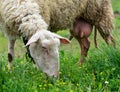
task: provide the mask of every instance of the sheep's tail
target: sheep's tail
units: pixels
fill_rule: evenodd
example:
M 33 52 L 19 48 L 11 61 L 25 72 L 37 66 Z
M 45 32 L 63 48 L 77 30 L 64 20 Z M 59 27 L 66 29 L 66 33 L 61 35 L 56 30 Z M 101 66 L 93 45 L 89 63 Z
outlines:
M 95 26 L 94 33 L 94 43 L 96 48 L 98 48 L 97 42 L 96 38 L 97 40 L 97 28 Z
M 103 0 L 103 1 L 101 5 L 102 8 L 103 6 L 102 11 L 102 15 L 98 24 L 97 26 L 96 24 L 97 29 L 102 37 L 106 42 L 108 45 L 111 45 L 115 47 L 115 41 L 112 35 L 112 30 L 113 30 L 115 26 L 114 25 L 114 15 L 111 3 L 111 0 Z
M 98 48 L 97 39 L 97 31 L 99 31 L 100 34 L 103 38 L 107 44 L 110 44 L 114 46 L 112 47 L 116 47 L 115 41 L 112 35 L 113 34 L 105 35 L 104 32 L 98 30 L 97 27 L 95 25 L 94 30 L 94 43 L 96 48 Z

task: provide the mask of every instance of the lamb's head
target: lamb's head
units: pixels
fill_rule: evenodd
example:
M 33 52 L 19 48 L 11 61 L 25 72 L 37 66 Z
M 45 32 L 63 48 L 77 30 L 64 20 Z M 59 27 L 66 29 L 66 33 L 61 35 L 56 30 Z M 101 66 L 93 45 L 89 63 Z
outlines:
M 56 34 L 52 33 L 50 31 L 42 30 L 41 30 L 39 31 L 31 37 L 26 45 L 26 46 L 30 45 L 29 46 L 30 53 L 36 64 L 39 68 L 49 76 L 57 77 L 59 74 L 59 57 L 58 48 L 61 42 L 62 43 L 67 44 L 71 42 L 67 39 Z

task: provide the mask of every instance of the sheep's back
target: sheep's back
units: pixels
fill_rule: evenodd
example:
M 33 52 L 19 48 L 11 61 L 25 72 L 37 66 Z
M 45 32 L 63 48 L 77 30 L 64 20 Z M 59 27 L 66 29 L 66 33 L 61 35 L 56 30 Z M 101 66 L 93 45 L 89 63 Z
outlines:
M 93 25 L 94 25 L 99 29 L 106 32 L 106 33 L 113 29 L 114 25 L 113 20 L 113 12 L 110 0 L 43 0 L 37 0 L 40 7 L 41 14 L 46 22 L 47 22 L 51 31 L 56 31 L 62 29 L 70 28 L 74 21 L 76 17 L 82 17 L 92 24 Z
M 49 25 L 49 29 L 52 31 L 57 31 L 61 29 L 63 29 L 70 28 L 73 23 L 75 18 L 81 14 L 84 10 L 85 9 L 87 0 L 43 0 L 45 1 L 40 0 L 36 0 L 38 3 L 40 7 L 40 12 L 42 13 L 40 13 L 48 24 Z M 83 4 L 80 4 L 81 3 Z
M 112 31 L 114 27 L 114 16 L 111 4 L 111 1 L 109 0 L 89 0 L 89 3 L 88 3 L 85 11 L 81 16 L 87 20 L 87 21 L 93 25 L 95 25 L 98 30 L 104 32 L 105 34 L 109 34 L 111 30 Z

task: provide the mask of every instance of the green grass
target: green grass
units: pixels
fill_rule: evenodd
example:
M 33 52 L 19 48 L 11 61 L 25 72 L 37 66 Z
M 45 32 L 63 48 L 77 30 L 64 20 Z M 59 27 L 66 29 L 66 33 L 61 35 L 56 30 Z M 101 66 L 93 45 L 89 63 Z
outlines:
M 120 1 L 118 0 L 110 0 L 112 1 L 112 5 L 115 12 L 116 11 L 120 12 Z
M 120 66 L 120 53 L 118 50 L 114 49 L 111 47 L 108 48 L 108 47 L 101 46 L 101 49 L 96 49 L 95 51 L 91 50 L 87 59 L 86 60 L 85 64 L 81 66 L 77 66 L 77 64 L 76 64 L 79 57 L 72 55 L 62 50 L 60 52 L 60 63 L 61 61 L 60 67 L 61 65 L 60 72 L 60 77 L 58 80 L 54 80 L 51 78 L 47 79 L 45 75 L 40 71 L 35 68 L 34 68 L 32 63 L 26 61 L 25 57 L 15 59 L 14 62 L 13 66 L 11 70 L 8 70 L 7 65 L 7 60 L 6 53 L 0 55 L 1 61 L 0 59 L 1 69 L 0 74 L 2 85 L 2 90 L 4 90 L 4 92 L 84 92 L 119 92 L 120 90 L 120 70 L 119 72 Z
M 7 49 L 7 38 L 6 40 L 3 34 L 0 34 L 0 43 L 1 41 L 0 46 L 0 52 L 6 51 Z
M 120 16 L 119 16 L 115 18 L 115 30 L 113 31 L 113 35 L 116 41 L 116 49 L 115 49 L 111 47 L 107 46 L 103 39 L 98 35 L 97 39 L 99 48 L 100 49 L 96 49 L 93 42 L 93 33 L 90 37 L 91 43 L 90 51 L 89 49 L 88 56 L 85 62 L 81 67 L 76 64 L 80 57 L 80 50 L 79 45 L 75 39 L 73 39 L 71 44 L 67 45 L 61 45 L 60 48 L 60 75 L 59 79 L 55 80 L 51 78 L 47 78 L 46 75 L 39 70 L 33 67 L 33 63 L 32 62 L 28 62 L 25 58 L 25 49 L 23 44 L 21 40 L 19 39 L 16 44 L 15 51 L 16 55 L 14 60 L 12 69 L 10 70 L 8 69 L 7 64 L 7 40 L 0 32 L 0 92 L 120 92 L 120 37 L 119 39 L 120 31 Z M 113 7 L 115 11 L 120 9 L 117 8 L 120 7 L 120 1 L 118 0 L 112 0 Z M 61 36 L 68 37 L 70 32 L 66 31 L 59 31 L 58 34 L 63 35 Z

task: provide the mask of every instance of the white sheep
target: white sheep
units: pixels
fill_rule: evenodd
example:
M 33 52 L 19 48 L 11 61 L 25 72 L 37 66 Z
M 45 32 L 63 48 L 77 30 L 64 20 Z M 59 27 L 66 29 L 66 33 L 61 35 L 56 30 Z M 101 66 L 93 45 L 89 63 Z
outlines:
M 58 46 L 60 42 L 59 41 L 63 42 L 64 43 L 68 43 L 70 42 L 66 39 L 62 37 L 48 31 L 46 30 L 48 29 L 51 31 L 57 31 L 60 29 L 71 28 L 75 20 L 75 18 L 77 18 L 81 17 L 88 21 L 90 24 L 95 26 L 98 30 L 101 35 L 108 44 L 114 44 L 114 40 L 111 34 L 112 29 L 113 31 L 114 25 L 113 20 L 114 18 L 110 0 L 1 0 L 0 3 L 0 10 L 1 8 L 0 15 L 0 19 L 2 23 L 0 23 L 4 26 L 5 30 L 4 30 L 7 35 L 9 42 L 9 52 L 8 57 L 9 55 L 9 61 L 12 61 L 13 54 L 13 49 L 16 38 L 18 38 L 20 34 L 21 35 L 27 39 L 29 40 L 26 46 L 30 45 L 29 46 L 29 48 L 31 55 L 38 66 L 46 73 L 50 76 L 57 76 L 58 74 L 59 69 L 58 58 Z M 53 61 L 54 65 L 52 66 Z M 57 66 L 54 64 L 57 63 Z
M 0 9 L 1 9 L 0 16 L 1 23 L 4 27 L 5 28 L 4 31 L 8 38 L 8 57 L 9 65 L 10 67 L 14 56 L 14 46 L 16 39 L 20 36 L 24 37 L 29 40 L 26 45 L 27 46 L 29 46 L 30 53 L 38 67 L 42 69 L 42 71 L 51 76 L 57 77 L 59 73 L 59 59 L 58 46 L 60 45 L 60 41 L 62 43 L 69 43 L 69 40 L 51 32 L 47 30 L 48 26 L 39 13 L 40 13 L 39 8 L 39 6 L 32 0 L 4 0 L 0 1 L 1 4 Z

